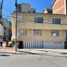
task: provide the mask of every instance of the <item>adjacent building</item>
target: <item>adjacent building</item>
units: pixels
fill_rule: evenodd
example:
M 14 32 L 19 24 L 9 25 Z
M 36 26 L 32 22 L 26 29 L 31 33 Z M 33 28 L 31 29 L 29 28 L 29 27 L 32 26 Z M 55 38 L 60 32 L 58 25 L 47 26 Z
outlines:
M 53 0 L 52 8 L 53 10 L 53 14 L 67 14 L 67 0 Z
M 4 39 L 3 37 L 4 41 L 5 42 L 6 42 L 5 46 L 7 46 L 5 47 L 9 46 L 8 42 L 11 40 L 12 32 L 11 25 L 12 27 L 11 20 L 10 22 L 7 18 L 3 18 L 5 19 L 2 19 L 2 23 L 4 28 Z
M 52 14 L 52 9 L 45 9 L 43 12 L 43 13 L 48 14 Z
M 26 3 L 21 3 L 23 4 L 17 4 L 17 9 L 16 7 L 17 12 L 29 13 L 35 13 L 35 8 L 31 8 L 33 7 L 31 5 Z
M 65 48 L 65 44 L 64 44 L 66 41 L 66 37 L 67 23 L 67 15 L 65 15 L 59 14 L 61 15 L 57 14 L 50 14 L 40 13 L 36 13 L 36 12 L 34 9 L 33 12 L 30 8 L 30 5 L 28 4 L 21 4 L 25 6 L 24 7 L 20 9 L 23 11 L 18 10 L 17 14 L 17 40 L 19 44 L 18 47 L 21 48 L 57 48 L 61 49 Z M 15 39 L 16 37 L 15 38 L 16 30 L 16 25 L 15 27 L 16 23 L 16 14 L 14 11 L 12 18 L 12 39 Z M 28 7 L 26 6 L 29 5 Z

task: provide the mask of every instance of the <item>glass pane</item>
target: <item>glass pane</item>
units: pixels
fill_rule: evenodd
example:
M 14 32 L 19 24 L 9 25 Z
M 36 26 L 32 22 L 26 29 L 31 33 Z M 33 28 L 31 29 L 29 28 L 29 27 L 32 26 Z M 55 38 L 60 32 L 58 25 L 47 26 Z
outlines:
M 52 21 L 53 24 L 60 24 L 61 23 L 61 19 L 59 18 L 53 18 Z
M 43 23 L 43 17 L 36 17 L 35 20 L 36 23 Z

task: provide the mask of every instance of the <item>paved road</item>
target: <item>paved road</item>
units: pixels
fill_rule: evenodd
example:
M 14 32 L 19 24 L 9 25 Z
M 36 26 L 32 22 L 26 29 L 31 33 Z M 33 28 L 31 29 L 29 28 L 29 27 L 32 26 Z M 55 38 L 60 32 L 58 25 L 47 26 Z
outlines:
M 67 65 L 67 58 L 65 57 L 61 57 L 51 56 L 39 55 L 25 54 L 23 55 L 22 53 L 21 55 L 15 54 L 9 54 L 6 56 L 0 56 L 0 67 L 66 67 Z

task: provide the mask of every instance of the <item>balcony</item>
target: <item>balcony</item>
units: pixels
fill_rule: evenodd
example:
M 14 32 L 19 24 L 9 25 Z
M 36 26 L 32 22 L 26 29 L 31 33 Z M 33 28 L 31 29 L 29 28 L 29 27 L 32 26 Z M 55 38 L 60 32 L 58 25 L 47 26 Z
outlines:
M 20 30 L 20 28 L 27 29 L 41 29 L 54 30 L 67 30 L 67 25 L 61 24 L 47 24 L 35 23 L 24 23 L 20 24 L 22 23 L 18 23 L 18 25 L 17 25 Z

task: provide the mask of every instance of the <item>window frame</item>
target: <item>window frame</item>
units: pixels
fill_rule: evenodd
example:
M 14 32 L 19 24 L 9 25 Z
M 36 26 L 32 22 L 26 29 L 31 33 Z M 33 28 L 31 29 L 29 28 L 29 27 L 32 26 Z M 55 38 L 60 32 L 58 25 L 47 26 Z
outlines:
M 61 18 L 52 18 L 52 24 L 61 24 Z M 59 21 L 58 22 L 58 20 L 59 20 Z
M 27 30 L 25 29 L 19 29 L 18 31 L 19 35 L 27 35 Z
M 35 17 L 35 23 L 43 23 L 43 17 Z
M 55 37 L 59 36 L 59 30 L 52 30 L 51 32 L 51 36 Z
M 35 29 L 33 30 L 34 36 L 42 36 L 42 30 L 38 29 Z

